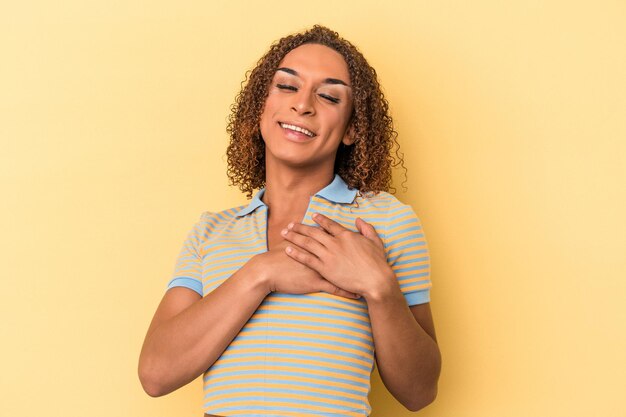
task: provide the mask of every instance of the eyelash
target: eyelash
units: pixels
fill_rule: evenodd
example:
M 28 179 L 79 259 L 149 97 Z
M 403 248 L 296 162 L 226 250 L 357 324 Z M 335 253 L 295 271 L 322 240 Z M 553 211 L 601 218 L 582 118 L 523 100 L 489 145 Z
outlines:
M 340 102 L 341 101 L 337 98 L 324 94 L 319 94 L 319 96 L 325 99 L 334 104 L 336 104 Z M 277 88 L 281 89 L 282 90 L 287 90 L 296 92 L 297 88 L 293 86 L 289 85 L 281 84 L 277 84 Z

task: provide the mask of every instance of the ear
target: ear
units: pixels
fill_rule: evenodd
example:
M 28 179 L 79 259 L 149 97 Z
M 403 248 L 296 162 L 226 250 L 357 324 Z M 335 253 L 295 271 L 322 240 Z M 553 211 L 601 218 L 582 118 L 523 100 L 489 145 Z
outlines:
M 348 146 L 352 145 L 355 141 L 356 140 L 354 132 L 354 128 L 352 123 L 350 123 L 346 130 L 346 131 L 342 140 L 342 143 L 347 146 Z

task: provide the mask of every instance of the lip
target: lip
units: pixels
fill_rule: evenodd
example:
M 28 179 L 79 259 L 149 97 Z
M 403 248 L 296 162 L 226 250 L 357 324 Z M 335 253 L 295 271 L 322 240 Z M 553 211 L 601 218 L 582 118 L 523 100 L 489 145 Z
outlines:
M 290 133 L 293 133 L 304 137 L 308 139 L 312 139 L 316 137 L 317 133 L 311 128 L 304 124 L 299 123 L 290 121 L 279 121 L 278 123 L 280 128 Z M 287 124 L 295 126 L 306 130 L 314 134 L 313 135 L 312 137 L 311 137 L 305 134 L 288 129 L 286 129 L 281 126 L 283 124 Z

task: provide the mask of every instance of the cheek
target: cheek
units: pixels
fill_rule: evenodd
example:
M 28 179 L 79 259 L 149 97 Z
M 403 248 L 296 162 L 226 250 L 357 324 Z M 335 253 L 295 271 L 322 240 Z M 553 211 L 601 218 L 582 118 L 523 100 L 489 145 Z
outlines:
M 273 123 L 273 117 L 274 111 L 273 104 L 269 98 L 267 99 L 261 114 L 259 123 L 261 128 L 268 127 Z
M 349 119 L 348 115 L 343 112 L 339 112 L 329 115 L 328 119 L 331 123 L 335 132 L 343 132 L 347 127 Z

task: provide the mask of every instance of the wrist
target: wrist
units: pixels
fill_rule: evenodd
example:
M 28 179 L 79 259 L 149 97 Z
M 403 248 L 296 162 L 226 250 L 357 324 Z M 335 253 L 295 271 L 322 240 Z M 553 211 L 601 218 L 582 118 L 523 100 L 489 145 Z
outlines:
M 255 289 L 261 291 L 266 295 L 272 292 L 272 285 L 269 274 L 267 273 L 267 269 L 263 267 L 263 263 L 258 261 L 259 255 L 255 255 L 246 263 L 242 269 L 245 269 L 247 279 L 254 290 Z
M 403 296 L 395 275 L 390 267 L 376 280 L 374 280 L 374 284 L 366 291 L 362 294 L 368 304 L 373 303 L 384 303 L 388 301 L 391 301 Z

